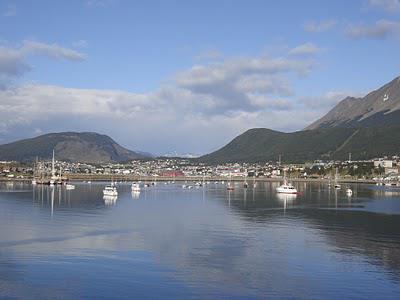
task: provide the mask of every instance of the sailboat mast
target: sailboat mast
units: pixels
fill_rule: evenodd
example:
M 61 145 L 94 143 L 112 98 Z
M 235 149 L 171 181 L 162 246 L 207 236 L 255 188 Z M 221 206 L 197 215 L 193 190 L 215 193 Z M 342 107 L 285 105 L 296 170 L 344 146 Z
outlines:
M 52 169 L 51 174 L 53 179 L 55 176 L 55 153 L 53 148 L 52 159 Z

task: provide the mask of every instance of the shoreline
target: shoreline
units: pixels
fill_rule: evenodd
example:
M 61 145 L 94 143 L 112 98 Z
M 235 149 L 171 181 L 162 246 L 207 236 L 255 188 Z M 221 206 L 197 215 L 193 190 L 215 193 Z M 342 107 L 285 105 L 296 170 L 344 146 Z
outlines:
M 118 175 L 114 176 L 106 175 L 101 175 L 65 174 L 63 175 L 70 181 L 92 181 L 101 182 L 114 180 L 115 181 L 122 181 L 129 182 L 136 181 L 149 182 L 158 181 L 162 182 L 169 181 L 181 182 L 190 181 L 194 181 L 198 182 L 203 180 L 202 176 L 185 177 L 153 176 L 142 176 Z M 230 181 L 237 182 L 243 182 L 247 180 L 248 183 L 254 182 L 279 182 L 283 181 L 283 178 L 271 178 L 259 177 L 254 179 L 253 177 L 232 177 Z M 288 178 L 289 181 L 302 183 L 303 182 L 307 182 L 326 183 L 333 182 L 333 180 L 318 178 Z M 378 182 L 371 179 L 358 179 L 346 178 L 337 180 L 340 183 L 355 183 L 374 184 Z M 29 182 L 34 178 L 30 177 L 28 178 L 0 178 L 0 182 Z M 230 178 L 222 176 L 213 176 L 209 177 L 204 177 L 204 181 L 229 181 Z

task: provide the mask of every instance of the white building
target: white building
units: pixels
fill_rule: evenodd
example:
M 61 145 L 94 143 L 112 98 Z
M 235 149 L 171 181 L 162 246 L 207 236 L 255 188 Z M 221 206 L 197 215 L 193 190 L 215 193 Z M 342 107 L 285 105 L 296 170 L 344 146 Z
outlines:
M 380 166 L 384 168 L 393 168 L 393 161 L 391 160 L 376 160 L 378 161 L 374 161 L 374 167 L 377 168 Z

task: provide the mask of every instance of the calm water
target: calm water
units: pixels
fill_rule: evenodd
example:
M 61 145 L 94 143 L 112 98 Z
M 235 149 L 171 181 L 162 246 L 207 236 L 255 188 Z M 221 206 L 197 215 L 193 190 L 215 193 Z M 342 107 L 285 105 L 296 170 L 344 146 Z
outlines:
M 295 185 L 302 194 L 294 197 L 278 197 L 275 192 L 276 183 L 259 184 L 257 188 L 244 190 L 238 186 L 234 192 L 227 192 L 225 186 L 212 183 L 203 188 L 186 190 L 179 185 L 159 184 L 133 196 L 128 184 L 119 184 L 119 196 L 116 201 L 103 199 L 102 192 L 105 183 L 77 184 L 76 190 L 68 191 L 61 187 L 36 187 L 26 184 L 0 183 L 0 298 L 97 298 L 131 298 L 174 299 L 201 298 L 209 299 L 234 298 L 325 299 L 347 298 L 366 299 L 400 299 L 400 189 L 353 184 L 354 197 L 348 198 L 343 191 L 336 192 L 321 184 L 302 183 Z

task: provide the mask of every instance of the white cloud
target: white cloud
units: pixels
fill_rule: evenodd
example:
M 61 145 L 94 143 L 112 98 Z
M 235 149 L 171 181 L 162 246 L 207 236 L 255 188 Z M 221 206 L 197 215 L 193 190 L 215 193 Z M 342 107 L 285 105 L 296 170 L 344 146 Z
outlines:
M 178 87 L 189 91 L 197 96 L 205 98 L 209 105 L 208 113 L 220 113 L 226 111 L 233 111 L 238 110 L 251 112 L 252 111 L 265 108 L 269 105 L 263 106 L 264 101 L 254 101 L 253 95 L 257 95 L 261 98 L 281 98 L 292 94 L 292 89 L 290 83 L 284 78 L 285 74 L 294 73 L 302 76 L 308 74 L 313 68 L 313 61 L 309 60 L 304 60 L 281 58 L 255 57 L 257 58 L 235 58 L 226 60 L 222 62 L 213 63 L 205 65 L 196 65 L 187 71 L 178 74 L 176 81 Z
M 134 93 L 116 90 L 80 89 L 56 86 L 32 84 L 0 90 L 0 138 L 10 140 L 39 134 L 38 127 L 43 133 L 58 131 L 94 131 L 108 134 L 124 145 L 132 149 L 140 149 L 152 152 L 178 150 L 182 152 L 205 153 L 219 147 L 244 130 L 254 127 L 268 127 L 279 130 L 292 130 L 302 128 L 319 116 L 294 102 L 294 92 L 292 87 L 291 78 L 309 73 L 313 69 L 314 60 L 303 59 L 259 57 L 245 58 L 241 57 L 208 64 L 199 64 L 178 74 L 170 84 L 148 93 Z M 48 52 L 58 48 L 37 46 L 37 44 L 23 44 L 29 53 L 44 54 L 52 57 L 74 59 L 74 55 L 70 52 L 61 51 L 60 55 L 52 56 Z M 15 52 L 24 59 L 27 54 L 19 49 Z M 22 69 L 10 69 L 13 74 L 26 72 Z
M 43 55 L 57 59 L 64 59 L 74 61 L 81 61 L 85 59 L 85 55 L 79 52 L 68 48 L 62 47 L 56 44 L 47 44 L 39 42 L 33 41 L 24 41 L 22 46 L 19 50 L 22 55 L 26 55 L 37 54 Z
M 265 95 L 248 93 L 248 105 L 260 108 L 250 110 L 245 106 L 240 107 L 227 105 L 216 110 L 215 103 L 222 101 L 214 97 L 196 94 L 186 89 L 169 87 L 163 88 L 151 93 L 138 94 L 115 90 L 77 89 L 42 85 L 26 85 L 19 87 L 0 91 L 0 130 L 2 138 L 13 139 L 36 135 L 38 127 L 43 133 L 48 132 L 72 130 L 83 131 L 95 131 L 108 134 L 132 149 L 142 149 L 155 152 L 163 150 L 178 150 L 188 152 L 204 153 L 219 147 L 241 132 L 252 127 L 267 127 L 286 130 L 304 127 L 310 118 L 298 118 L 299 115 L 304 116 L 290 101 L 280 97 L 269 97 Z
M 305 31 L 316 33 L 319 33 L 327 31 L 335 27 L 337 23 L 337 21 L 335 20 L 327 20 L 319 22 L 315 21 L 311 21 L 304 24 L 303 27 Z
M 400 11 L 400 0 L 368 0 L 368 6 L 372 8 L 377 8 L 385 11 L 391 13 L 395 13 Z
M 56 59 L 63 59 L 73 61 L 81 61 L 85 59 L 85 55 L 77 51 L 67 48 L 62 47 L 56 44 L 49 44 L 33 41 L 24 41 L 20 47 L 8 47 L 0 46 L 0 87 L 3 88 L 14 77 L 20 76 L 32 69 L 27 61 L 29 56 L 34 55 L 40 55 Z
M 276 94 L 286 96 L 291 96 L 293 93 L 293 89 L 289 81 L 284 78 L 276 76 L 255 74 L 250 75 L 246 75 L 242 76 L 234 83 L 235 87 L 238 91 L 247 92 L 255 92 L 272 94 Z
M 360 92 L 350 91 L 329 91 L 322 95 L 305 97 L 300 98 L 300 102 L 307 108 L 312 109 L 319 109 L 325 112 L 325 111 L 330 109 L 347 97 L 360 97 L 364 95 L 364 94 Z
M 295 55 L 299 56 L 306 55 L 314 55 L 322 51 L 323 50 L 315 45 L 315 44 L 309 42 L 298 46 L 290 50 L 289 53 L 291 55 Z
M 0 76 L 20 76 L 25 72 L 30 70 L 30 68 L 21 52 L 16 50 L 0 46 Z
M 400 22 L 395 21 L 383 20 L 385 19 L 377 21 L 374 25 L 356 24 L 351 24 L 346 27 L 345 32 L 348 37 L 357 39 L 358 38 L 384 39 L 392 36 L 396 36 L 400 35 Z

